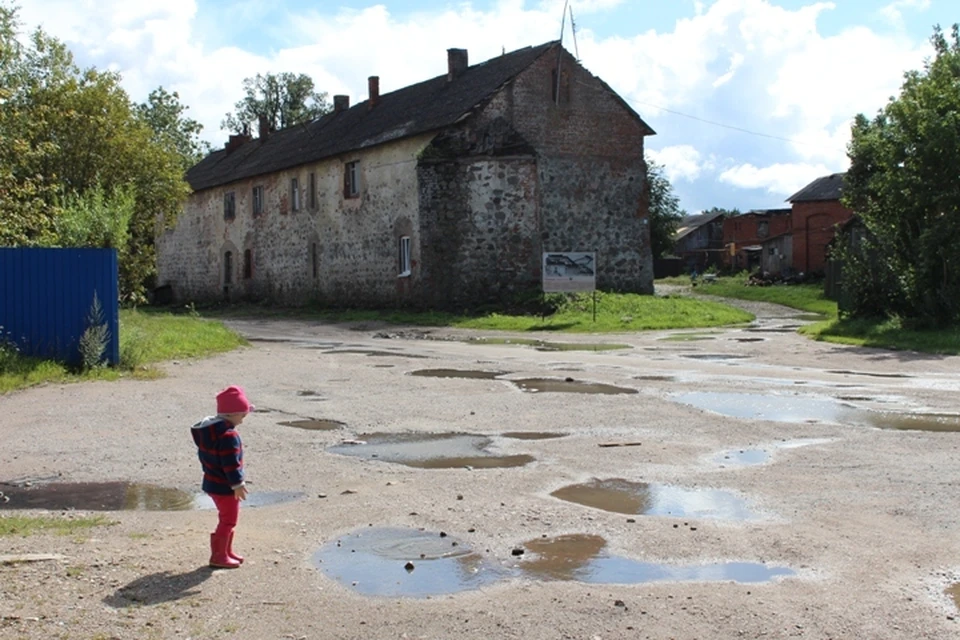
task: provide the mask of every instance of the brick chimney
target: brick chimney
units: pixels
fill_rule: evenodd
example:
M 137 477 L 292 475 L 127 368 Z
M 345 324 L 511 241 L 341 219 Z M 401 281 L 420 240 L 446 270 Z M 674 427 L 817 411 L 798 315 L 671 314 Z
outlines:
M 370 76 L 368 79 L 369 103 L 369 108 L 372 109 L 379 104 L 380 99 L 379 86 L 379 76 Z
M 266 141 L 271 131 L 269 120 L 266 115 L 260 114 L 258 118 L 259 134 L 259 140 L 261 143 Z
M 451 48 L 447 50 L 448 56 L 448 83 L 463 73 L 468 68 L 468 51 L 464 49 Z
M 334 113 L 339 113 L 348 110 L 350 105 L 350 99 L 348 95 L 334 95 L 333 98 Z
M 229 136 L 228 141 L 225 146 L 225 150 L 228 155 L 247 142 L 251 141 L 251 136 L 247 134 L 233 134 Z

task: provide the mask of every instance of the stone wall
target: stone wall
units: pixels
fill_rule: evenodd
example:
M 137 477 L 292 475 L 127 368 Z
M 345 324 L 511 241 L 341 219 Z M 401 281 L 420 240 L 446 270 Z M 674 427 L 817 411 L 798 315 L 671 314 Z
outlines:
M 412 288 L 408 281 L 418 277 L 416 265 L 410 277 L 398 279 L 398 245 L 400 235 L 410 236 L 415 261 L 419 250 L 418 192 L 415 178 L 416 156 L 433 136 L 419 136 L 360 152 L 195 193 L 187 201 L 175 228 L 158 237 L 158 284 L 170 284 L 177 301 L 203 301 L 250 298 L 296 304 L 316 301 L 326 304 L 363 305 L 404 303 Z M 359 161 L 360 197 L 345 198 L 343 192 L 344 162 Z M 264 187 L 264 211 L 258 216 L 253 215 L 253 187 Z M 235 219 L 224 220 L 224 193 L 234 192 Z M 293 210 L 291 179 L 297 178 L 300 190 L 300 208 Z M 244 277 L 244 254 L 249 250 L 252 263 L 248 278 Z M 309 184 L 313 173 L 316 187 L 315 207 L 311 205 Z M 232 255 L 230 283 L 226 283 L 226 252 Z

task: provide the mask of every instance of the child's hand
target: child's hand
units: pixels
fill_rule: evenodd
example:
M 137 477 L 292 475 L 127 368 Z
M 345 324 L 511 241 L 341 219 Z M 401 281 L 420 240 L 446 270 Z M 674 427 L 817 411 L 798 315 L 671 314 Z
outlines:
M 242 485 L 234 490 L 234 496 L 237 500 L 242 501 L 246 499 L 248 492 L 246 486 Z

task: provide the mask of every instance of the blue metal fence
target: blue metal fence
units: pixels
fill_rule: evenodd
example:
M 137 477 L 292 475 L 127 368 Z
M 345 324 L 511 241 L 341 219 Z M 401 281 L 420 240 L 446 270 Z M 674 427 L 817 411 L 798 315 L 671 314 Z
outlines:
M 82 362 L 79 346 L 80 338 L 88 327 L 94 296 L 99 300 L 108 332 L 105 360 L 113 365 L 119 362 L 119 327 L 117 255 L 115 249 L 0 248 L 0 337 L 13 341 L 24 355 L 53 359 L 73 364 Z

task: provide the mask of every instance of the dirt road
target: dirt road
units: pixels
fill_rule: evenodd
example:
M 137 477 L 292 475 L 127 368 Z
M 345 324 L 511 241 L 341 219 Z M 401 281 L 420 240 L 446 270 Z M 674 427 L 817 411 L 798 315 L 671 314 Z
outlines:
M 514 338 L 627 346 L 609 350 L 543 350 L 527 345 L 482 342 L 480 332 L 396 329 L 276 320 L 232 322 L 253 346 L 217 358 L 169 363 L 164 380 L 46 386 L 0 397 L 0 482 L 21 492 L 0 509 L 5 516 L 25 494 L 57 483 L 110 482 L 191 496 L 199 489 L 199 467 L 187 427 L 212 411 L 214 393 L 228 384 L 242 384 L 259 410 L 241 426 L 254 503 L 243 508 L 235 544 L 248 558 L 241 570 L 212 572 L 204 567 L 215 512 L 201 508 L 152 510 L 149 496 L 135 509 L 108 511 L 112 525 L 79 535 L 0 538 L 0 556 L 55 553 L 60 559 L 0 565 L 0 638 L 253 638 L 257 639 L 380 638 L 602 638 L 960 638 L 957 607 L 945 590 L 960 580 L 959 358 L 816 344 L 792 332 L 802 320 L 791 310 L 751 304 L 761 319 L 752 327 L 607 336 L 525 335 Z

